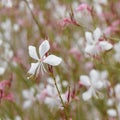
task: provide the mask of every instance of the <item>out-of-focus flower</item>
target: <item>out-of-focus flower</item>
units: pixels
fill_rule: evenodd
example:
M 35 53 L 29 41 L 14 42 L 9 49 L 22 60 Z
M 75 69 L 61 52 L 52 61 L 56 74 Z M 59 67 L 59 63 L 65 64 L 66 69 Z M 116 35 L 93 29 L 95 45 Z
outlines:
M 117 101 L 120 101 L 120 84 L 117 84 L 114 89 L 115 90 L 115 94 Z
M 116 117 L 117 115 L 117 111 L 114 109 L 109 109 L 108 108 L 107 113 L 110 117 Z
M 35 89 L 33 88 L 28 89 L 30 90 L 24 90 L 23 89 L 22 94 L 25 100 L 23 104 L 23 108 L 25 108 L 25 109 L 30 107 L 30 105 L 31 107 L 34 102 L 35 102 L 36 98 L 34 94 L 35 94 Z
M 58 94 L 57 90 L 55 86 L 53 78 L 48 78 L 47 81 L 48 83 L 46 87 L 38 93 L 36 97 L 37 97 L 37 100 L 46 104 L 47 105 L 52 109 L 53 108 L 60 108 L 62 106 L 61 101 Z M 56 76 L 56 80 L 58 88 L 61 94 L 61 96 L 63 100 L 63 102 L 68 102 L 67 98 L 68 96 L 68 92 L 62 93 L 62 90 L 59 76 Z
M 78 11 L 82 11 L 86 10 L 90 12 L 91 12 L 91 8 L 88 4 L 84 3 L 80 4 L 76 9 Z
M 120 32 L 119 31 L 120 20 L 117 20 L 113 21 L 111 25 L 106 28 L 104 32 L 106 34 L 104 35 L 110 36 L 112 34 Z
M 68 26 L 69 24 L 73 24 L 73 21 L 69 18 L 65 18 L 59 21 L 59 25 L 62 27 Z
M 56 107 L 54 106 L 58 107 L 58 104 L 60 104 L 57 98 L 58 94 L 56 89 L 55 86 L 49 85 L 47 85 L 46 89 L 47 95 L 44 101 L 46 105 L 47 104 L 50 108 Z
M 8 89 L 11 85 L 11 81 L 7 80 L 4 80 L 0 82 L 0 101 L 2 99 L 12 101 L 14 100 L 14 97 L 12 93 L 8 92 Z
M 41 45 L 39 47 L 39 53 L 40 59 L 37 54 L 36 49 L 34 46 L 29 46 L 29 53 L 30 57 L 31 57 L 36 60 L 37 60 L 37 63 L 31 63 L 31 67 L 28 72 L 30 74 L 34 74 L 32 75 L 38 74 L 41 69 L 41 71 L 42 73 L 46 71 L 44 66 L 43 63 L 46 63 L 52 66 L 56 66 L 60 64 L 62 61 L 62 59 L 61 58 L 54 55 L 53 54 L 46 56 L 46 53 L 49 51 L 50 47 L 49 43 L 46 39 L 45 41 L 43 41 Z
M 11 84 L 9 80 L 4 80 L 0 82 L 0 90 L 4 90 L 6 86 L 7 87 L 8 86 L 9 88 Z
M 92 17 L 91 14 L 92 10 L 90 6 L 87 4 L 83 3 L 81 4 L 76 8 L 74 12 L 74 16 L 76 23 L 81 24 L 79 25 L 87 26 L 85 27 L 89 26 L 92 21 Z
M 88 90 L 82 94 L 83 101 L 84 99 L 85 101 L 88 100 L 93 96 L 97 98 L 100 97 L 102 97 L 102 95 L 99 91 L 102 87 L 103 89 L 103 83 L 101 79 L 100 78 L 99 72 L 98 71 L 93 69 L 93 70 L 90 71 L 90 75 L 89 76 L 85 75 L 81 75 L 80 78 L 80 84 L 86 87 L 87 87 Z
M 107 5 L 108 3 L 108 1 L 107 0 L 103 0 L 97 1 L 99 0 L 94 0 L 94 8 L 97 14 L 100 15 L 103 13 L 103 7 L 100 5 Z
M 21 117 L 17 115 L 14 120 L 22 120 L 22 118 Z
M 90 55 L 94 56 L 98 55 L 101 51 L 102 52 L 112 49 L 113 45 L 112 47 L 112 44 L 107 41 L 103 40 L 100 40 L 100 39 L 102 35 L 102 33 L 100 29 L 98 28 L 97 27 L 93 33 L 89 32 L 85 32 L 85 36 L 86 40 L 87 44 L 86 42 L 85 52 Z
M 1 0 L 2 6 L 8 7 L 12 7 L 13 5 L 12 0 L 2 0 L 2 2 Z
M 120 62 L 120 42 L 119 42 L 115 44 L 114 47 L 115 52 L 114 57 L 114 59 L 118 62 Z
M 80 61 L 81 54 L 79 50 L 80 49 L 78 49 L 74 47 L 70 49 L 69 52 L 71 56 L 72 54 L 75 59 Z
M 0 68 L 0 75 L 3 75 L 5 71 L 5 68 L 1 67 Z
M 46 104 L 51 108 L 60 108 L 62 106 L 61 101 L 59 97 L 58 93 L 55 86 L 49 85 L 47 85 L 46 90 L 47 95 L 46 96 L 44 100 L 45 105 Z M 61 95 L 63 102 L 67 102 L 68 93 L 67 92 L 65 93 L 61 93 Z M 60 87 L 62 86 L 58 85 L 59 87 L 60 93 L 61 91 Z

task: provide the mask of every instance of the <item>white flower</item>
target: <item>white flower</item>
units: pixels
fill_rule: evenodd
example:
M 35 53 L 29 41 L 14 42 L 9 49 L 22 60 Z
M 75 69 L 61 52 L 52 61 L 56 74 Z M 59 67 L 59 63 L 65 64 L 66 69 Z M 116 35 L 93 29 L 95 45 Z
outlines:
M 107 109 L 107 114 L 111 117 L 116 117 L 117 115 L 117 111 L 114 109 L 109 109 L 108 111 Z
M 112 44 L 104 40 L 100 40 L 100 38 L 102 35 L 102 33 L 100 29 L 98 28 L 97 27 L 93 33 L 89 32 L 85 32 L 85 36 L 86 40 L 87 44 L 86 42 L 85 52 L 90 55 L 95 56 L 99 54 L 101 52 L 103 52 L 111 49 L 112 48 Z
M 103 9 L 102 5 L 107 5 L 108 3 L 108 1 L 106 0 L 101 0 L 97 1 L 99 0 L 94 0 L 94 5 L 93 3 L 94 9 L 98 15 L 101 15 L 103 13 Z M 103 19 L 102 17 L 101 19 Z
M 91 24 L 92 20 L 91 11 L 92 10 L 90 6 L 88 4 L 84 3 L 81 4 L 75 8 L 74 12 L 73 10 L 74 14 L 74 17 L 76 22 L 81 25 L 84 26 L 88 27 L 86 28 L 91 28 Z
M 43 102 L 51 108 L 58 107 L 59 103 L 59 102 L 56 98 L 50 97 L 46 97 L 45 101 Z
M 3 75 L 5 71 L 5 68 L 1 67 L 0 68 L 0 75 Z
M 116 98 L 119 102 L 120 100 L 120 84 L 118 83 L 115 87 L 114 89 Z
M 99 73 L 99 72 L 93 69 L 93 70 L 90 71 L 90 75 L 89 76 L 91 77 L 89 77 L 85 75 L 81 75 L 80 78 L 80 84 L 81 84 L 86 87 L 88 88 L 88 90 L 82 94 L 83 101 L 84 99 L 85 101 L 88 100 L 93 96 L 98 97 L 97 95 L 99 95 L 99 97 L 103 97 L 102 94 L 97 90 L 99 90 L 103 87 L 103 83 L 100 78 Z
M 47 96 L 45 98 L 44 103 L 50 107 L 50 108 L 57 107 L 58 107 L 60 103 L 59 102 L 58 97 L 58 93 L 56 87 L 55 89 L 55 85 L 50 85 L 48 84 L 45 89 L 46 90 Z
M 119 42 L 115 44 L 114 47 L 115 52 L 114 57 L 114 59 L 118 62 L 120 62 L 120 42 Z
M 12 0 L 3 0 L 1 1 L 3 6 L 8 7 L 12 7 L 13 3 L 12 4 Z
M 46 104 L 51 108 L 58 108 L 62 106 L 61 101 L 60 99 L 57 91 L 55 85 L 53 86 L 48 84 L 46 88 L 47 97 L 46 95 L 44 102 Z M 67 100 L 68 93 L 62 93 L 61 91 L 61 87 L 59 83 L 58 85 L 61 95 L 62 99 L 64 103 L 68 101 Z
M 21 120 L 23 119 L 19 116 L 16 116 L 14 120 Z
M 32 107 L 33 101 L 34 103 L 36 99 L 34 95 L 35 93 L 35 89 L 33 88 L 28 89 L 30 90 L 24 90 L 23 89 L 22 94 L 25 100 L 23 104 L 23 108 L 25 109 L 30 107 L 31 105 Z
M 39 56 L 41 57 L 38 57 L 36 50 L 37 49 L 33 46 L 29 46 L 29 53 L 30 57 L 31 57 L 36 60 L 38 61 L 35 63 L 31 63 L 31 67 L 28 72 L 30 74 L 34 74 L 32 75 L 38 74 L 41 69 L 41 71 L 42 73 L 46 71 L 44 67 L 43 63 L 46 63 L 52 66 L 56 66 L 60 64 L 62 61 L 62 59 L 61 58 L 54 55 L 53 54 L 46 56 L 46 53 L 49 51 L 50 47 L 49 42 L 46 40 L 42 42 L 42 43 L 39 47 Z

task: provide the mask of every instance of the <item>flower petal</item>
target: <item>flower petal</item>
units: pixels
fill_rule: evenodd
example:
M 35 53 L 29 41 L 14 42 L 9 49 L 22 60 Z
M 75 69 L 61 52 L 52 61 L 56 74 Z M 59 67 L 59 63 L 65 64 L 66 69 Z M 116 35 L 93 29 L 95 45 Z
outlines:
M 1 67 L 0 68 L 0 75 L 3 75 L 5 71 L 5 68 Z
M 93 45 L 87 44 L 85 48 L 85 52 L 88 54 L 92 55 L 96 54 L 97 51 L 95 51 L 95 46 Z
M 117 115 L 117 113 L 115 109 L 109 109 L 108 108 L 107 113 L 110 117 L 116 117 Z
M 80 76 L 80 83 L 85 86 L 90 86 L 91 84 L 88 76 L 84 75 Z
M 112 49 L 113 45 L 110 43 L 106 41 L 101 41 L 99 44 L 102 51 L 107 50 L 108 50 Z
M 93 43 L 93 39 L 92 34 L 91 32 L 85 32 L 85 37 L 87 41 L 88 44 L 92 44 Z
M 102 34 L 101 30 L 98 28 L 97 27 L 93 33 L 93 36 L 95 41 L 98 41 Z
M 97 89 L 101 89 L 102 88 L 104 84 L 103 81 L 98 80 L 98 81 L 94 83 L 94 88 Z
M 61 58 L 54 55 L 49 55 L 48 58 L 47 56 L 43 62 L 53 66 L 55 66 L 59 65 L 62 61 L 62 59 Z
M 32 101 L 28 100 L 26 100 L 23 104 L 23 108 L 25 109 L 30 107 L 32 105 Z
M 39 47 L 39 53 L 41 58 L 47 53 L 50 48 L 49 42 L 46 40 L 44 41 L 43 41 Z
M 37 69 L 39 66 L 39 62 L 35 63 L 31 63 L 31 66 L 28 72 L 30 74 L 35 74 Z
M 93 69 L 90 71 L 90 77 L 92 84 L 96 83 L 100 78 L 100 74 L 97 70 Z
M 84 101 L 85 101 L 89 100 L 92 96 L 92 89 L 90 87 L 87 91 L 82 94 L 82 97 Z
M 50 107 L 50 108 L 59 107 L 57 106 L 61 103 L 58 102 L 60 101 L 52 97 L 46 97 L 44 101 L 44 103 Z
M 36 49 L 34 46 L 29 46 L 29 53 L 30 57 L 32 57 L 34 59 L 38 60 L 39 59 L 37 54 Z

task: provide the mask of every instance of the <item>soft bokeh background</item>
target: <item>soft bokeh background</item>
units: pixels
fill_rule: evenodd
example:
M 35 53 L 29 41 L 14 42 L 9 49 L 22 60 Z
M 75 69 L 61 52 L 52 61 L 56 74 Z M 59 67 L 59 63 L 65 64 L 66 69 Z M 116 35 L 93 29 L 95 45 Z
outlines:
M 66 95 L 65 93 L 70 93 L 70 102 L 69 100 L 65 102 L 68 115 L 70 120 L 120 120 L 120 99 L 119 94 L 120 88 L 119 84 L 120 80 L 120 52 L 119 48 L 120 32 L 120 0 L 51 0 L 0 0 L 0 82 L 0 119 L 3 120 L 64 120 L 64 111 L 60 104 L 56 100 L 54 94 L 57 94 L 56 89 L 53 84 L 53 79 L 48 72 L 43 75 L 39 74 L 39 76 L 28 79 L 29 74 L 27 73 L 30 67 L 30 63 L 35 61 L 31 59 L 28 53 L 28 45 L 34 45 L 38 49 L 43 40 L 48 39 L 51 47 L 49 52 L 62 58 L 62 63 L 58 66 L 53 68 L 54 72 L 61 94 Z M 80 75 L 88 75 L 92 69 L 96 69 L 100 75 L 99 79 L 103 79 L 100 78 L 103 71 L 106 73 L 102 76 L 109 82 L 109 85 L 101 90 L 102 98 L 98 99 L 93 97 L 88 101 L 84 101 L 82 98 L 82 93 L 87 90 L 87 89 L 80 84 Z M 111 50 L 104 52 L 99 55 L 95 57 L 87 55 L 84 50 L 86 44 L 85 33 L 86 31 L 93 32 L 98 26 L 104 34 L 102 35 L 114 46 Z M 91 7 L 92 11 L 92 16 L 85 12 L 80 17 L 75 10 L 81 3 L 86 3 Z M 45 95 L 44 90 L 53 94 L 53 98 L 49 100 L 41 98 L 41 93 Z M 68 23 L 63 20 L 64 18 L 75 19 L 79 25 L 76 25 L 72 23 Z M 2 84 L 1 82 L 6 80 L 9 83 Z M 45 65 L 47 71 L 49 71 L 47 65 Z M 116 88 L 117 84 L 119 86 Z M 111 109 L 114 111 L 109 111 Z

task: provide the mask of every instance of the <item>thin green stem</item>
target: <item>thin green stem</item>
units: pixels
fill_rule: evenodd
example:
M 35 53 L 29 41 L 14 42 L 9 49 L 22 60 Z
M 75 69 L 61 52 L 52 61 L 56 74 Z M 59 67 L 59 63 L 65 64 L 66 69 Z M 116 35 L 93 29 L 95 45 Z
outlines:
M 106 37 L 109 39 L 116 41 L 120 41 L 120 39 L 118 38 L 110 37 Z
M 32 17 L 36 24 L 38 28 L 40 33 L 41 33 L 41 27 L 33 12 L 31 9 L 27 0 L 23 0 L 26 4 L 32 16 Z M 44 35 L 45 37 L 45 34 Z
M 63 100 L 61 96 L 60 90 L 59 89 L 55 78 L 53 73 L 51 73 L 54 81 L 55 86 L 57 90 L 59 97 L 64 108 L 65 116 L 66 120 L 68 120 L 68 117 L 65 105 Z

